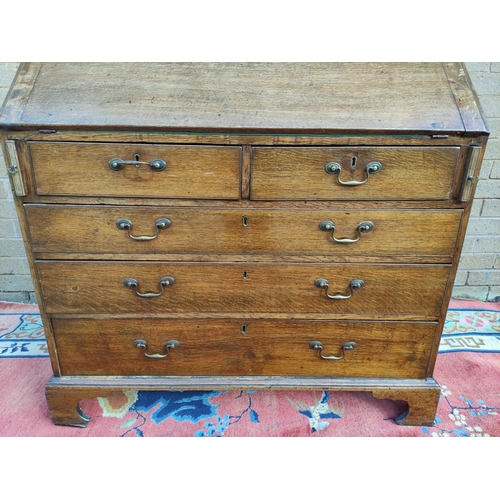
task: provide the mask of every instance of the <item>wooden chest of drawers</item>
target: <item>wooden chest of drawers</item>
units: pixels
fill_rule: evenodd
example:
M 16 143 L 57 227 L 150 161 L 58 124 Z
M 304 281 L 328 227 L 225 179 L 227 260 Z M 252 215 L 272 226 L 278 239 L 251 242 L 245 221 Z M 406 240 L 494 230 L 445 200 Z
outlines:
M 88 421 L 77 402 L 119 390 L 250 389 L 315 389 L 371 391 L 375 397 L 406 401 L 410 409 L 396 420 L 407 425 L 432 424 L 441 390 L 432 373 L 479 170 L 489 132 L 466 72 L 461 63 L 383 64 L 55 64 L 22 64 L 1 115 L 2 140 L 47 338 L 54 375 L 45 389 L 54 424 L 85 426 Z

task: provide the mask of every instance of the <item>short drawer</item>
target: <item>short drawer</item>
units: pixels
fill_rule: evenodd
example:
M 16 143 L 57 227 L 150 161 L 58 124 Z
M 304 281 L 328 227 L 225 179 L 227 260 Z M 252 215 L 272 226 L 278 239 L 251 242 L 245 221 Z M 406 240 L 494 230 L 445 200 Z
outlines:
M 96 143 L 40 143 L 30 142 L 30 149 L 37 195 L 123 196 L 128 197 L 184 198 L 215 199 L 239 199 L 240 191 L 240 169 L 241 147 L 146 145 L 142 144 Z M 124 162 L 143 162 L 135 164 Z
M 459 151 L 459 147 L 363 147 L 347 148 L 343 147 L 331 148 L 273 148 L 257 147 L 252 149 L 252 165 L 251 198 L 257 200 L 428 200 L 451 199 Z
M 60 252 L 106 254 L 112 259 L 120 259 L 119 254 L 209 253 L 226 254 L 281 254 L 336 256 L 396 256 L 447 256 L 451 259 L 455 248 L 462 210 L 295 210 L 223 209 L 176 208 L 46 205 L 25 205 L 33 251 L 38 252 Z
M 252 320 L 245 322 L 230 320 L 174 320 L 142 319 L 138 320 L 114 319 L 97 320 L 91 319 L 52 319 L 62 375 L 78 376 L 95 375 L 123 376 L 130 375 L 270 375 L 344 377 L 381 377 L 424 378 L 436 327 L 436 323 L 387 322 L 276 321 Z M 332 356 L 343 359 L 321 359 Z
M 373 318 L 388 316 L 400 317 L 407 314 L 423 318 L 439 316 L 445 288 L 450 270 L 450 265 L 329 264 L 218 263 L 112 262 L 71 262 L 39 261 L 37 267 L 47 313 L 135 313 L 139 314 L 160 313 L 272 313 L 328 315 L 333 318 L 343 314 L 360 315 Z

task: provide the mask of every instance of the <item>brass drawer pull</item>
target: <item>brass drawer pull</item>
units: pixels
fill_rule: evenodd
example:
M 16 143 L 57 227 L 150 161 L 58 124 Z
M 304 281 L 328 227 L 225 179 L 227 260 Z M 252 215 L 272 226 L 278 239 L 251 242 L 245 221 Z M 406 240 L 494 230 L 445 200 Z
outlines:
M 165 169 L 167 165 L 165 161 L 161 159 L 156 159 L 149 162 L 145 162 L 136 160 L 132 160 L 126 161 L 119 158 L 115 158 L 110 160 L 108 164 L 110 169 L 114 171 L 118 171 L 123 169 L 127 165 L 133 165 L 138 168 L 142 165 L 149 165 L 153 171 L 161 171 Z
M 147 344 L 145 340 L 140 339 L 136 339 L 133 344 L 135 348 L 136 347 L 143 349 L 143 353 L 146 357 L 151 358 L 159 359 L 168 357 L 170 349 L 176 348 L 180 346 L 180 343 L 176 340 L 171 340 L 166 343 L 165 348 L 166 354 L 149 354 L 146 352 Z
M 170 286 L 176 283 L 174 277 L 165 277 L 160 281 L 160 285 L 161 291 L 158 293 L 141 293 L 137 290 L 138 284 L 137 280 L 133 278 L 129 278 L 125 279 L 123 283 L 125 287 L 134 289 L 134 290 L 138 297 L 149 298 L 161 296 L 164 292 L 164 286 Z
M 366 173 L 366 179 L 363 181 L 349 181 L 345 182 L 340 179 L 341 167 L 339 163 L 334 162 L 330 162 L 325 165 L 325 171 L 330 174 L 338 173 L 338 181 L 341 185 L 348 186 L 354 186 L 361 185 L 367 182 L 370 178 L 370 174 L 374 174 L 380 172 L 382 168 L 382 164 L 379 162 L 373 161 L 368 163 L 365 169 Z
M 321 342 L 317 341 L 311 341 L 309 345 L 311 349 L 319 350 L 319 355 L 322 359 L 329 360 L 342 360 L 345 356 L 345 351 L 352 350 L 356 348 L 356 344 L 354 341 L 346 342 L 342 347 L 342 356 L 339 357 L 335 356 L 324 356 L 322 353 L 323 346 Z
M 335 225 L 332 221 L 324 220 L 319 225 L 320 230 L 325 231 L 332 231 L 332 240 L 335 242 L 344 244 L 349 243 L 354 243 L 359 241 L 362 233 L 366 233 L 372 231 L 375 225 L 372 222 L 368 221 L 361 222 L 358 226 L 357 231 L 358 229 L 358 237 L 355 239 L 351 239 L 345 238 L 339 239 L 335 238 L 334 233 L 335 229 Z
M 149 241 L 154 239 L 159 236 L 159 230 L 168 228 L 171 224 L 170 220 L 166 218 L 161 218 L 156 221 L 155 225 L 156 229 L 156 234 L 152 236 L 133 236 L 130 231 L 132 227 L 132 221 L 125 219 L 121 219 L 117 221 L 116 225 L 119 229 L 124 230 L 128 230 L 128 236 L 132 239 L 136 241 Z
M 357 279 L 352 280 L 350 283 L 351 295 L 329 295 L 328 290 L 329 284 L 327 280 L 323 278 L 318 278 L 314 283 L 315 286 L 319 288 L 325 288 L 326 296 L 330 299 L 339 300 L 344 299 L 348 299 L 352 297 L 355 290 L 361 289 L 364 285 L 364 281 Z

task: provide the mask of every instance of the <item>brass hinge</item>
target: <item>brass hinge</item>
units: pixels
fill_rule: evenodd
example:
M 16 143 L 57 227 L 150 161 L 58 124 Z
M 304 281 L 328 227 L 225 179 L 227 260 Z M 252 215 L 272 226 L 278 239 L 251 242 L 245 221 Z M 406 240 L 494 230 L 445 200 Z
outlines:
M 6 159 L 8 163 L 7 168 L 11 178 L 14 192 L 17 196 L 26 196 L 27 192 L 19 166 L 19 164 L 15 141 L 11 140 L 5 141 L 7 153 L 8 157 Z
M 463 182 L 462 189 L 460 197 L 460 201 L 466 202 L 470 199 L 474 184 L 476 184 L 479 178 L 475 175 L 479 160 L 481 152 L 481 147 L 477 146 L 471 146 L 469 152 L 467 161 L 465 177 Z

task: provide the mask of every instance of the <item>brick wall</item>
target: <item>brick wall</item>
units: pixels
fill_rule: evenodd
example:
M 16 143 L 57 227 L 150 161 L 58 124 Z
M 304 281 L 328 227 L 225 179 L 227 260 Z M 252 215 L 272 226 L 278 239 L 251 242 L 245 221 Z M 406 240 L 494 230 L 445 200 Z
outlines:
M 20 229 L 17 217 L 5 163 L 1 148 L 0 151 L 0 300 L 18 302 L 36 302 L 35 295 Z M 16 72 L 18 63 L 0 63 L 0 102 L 3 103 Z
M 491 132 L 477 188 L 471 216 L 464 244 L 463 252 L 453 291 L 453 297 L 465 297 L 483 300 L 500 300 L 500 108 L 500 63 L 466 63 L 467 67 L 491 128 Z M 23 302 L 36 302 L 19 226 L 16 215 L 6 169 L 3 157 L 0 155 L 0 300 Z M 0 63 L 0 103 L 4 100 L 17 68 L 17 63 Z
M 481 300 L 500 301 L 500 136 L 500 63 L 466 63 L 467 68 L 489 124 L 491 132 L 481 170 L 461 258 L 453 292 L 454 297 L 476 298 Z

